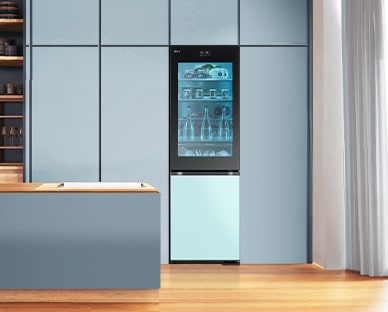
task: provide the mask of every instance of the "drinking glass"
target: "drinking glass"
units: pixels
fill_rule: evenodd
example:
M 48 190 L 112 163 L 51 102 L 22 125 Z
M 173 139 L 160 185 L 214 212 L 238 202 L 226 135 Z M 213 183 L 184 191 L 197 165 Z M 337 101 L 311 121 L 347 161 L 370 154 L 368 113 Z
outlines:
M 8 141 L 7 143 L 7 141 L 8 131 L 6 126 L 2 126 L 1 134 L 2 136 L 2 140 L 3 146 L 7 146 Z
M 19 136 L 19 146 L 23 146 L 23 127 L 19 127 L 17 133 L 18 138 Z
M 12 126 L 9 128 L 9 132 L 10 140 L 9 145 L 14 146 L 15 144 L 15 138 L 17 134 L 16 129 L 14 126 Z

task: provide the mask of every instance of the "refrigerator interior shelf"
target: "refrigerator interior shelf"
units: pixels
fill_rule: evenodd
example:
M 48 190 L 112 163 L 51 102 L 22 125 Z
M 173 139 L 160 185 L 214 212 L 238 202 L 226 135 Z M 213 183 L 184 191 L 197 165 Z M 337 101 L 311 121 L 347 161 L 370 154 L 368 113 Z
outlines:
M 192 99 L 194 98 L 180 98 L 179 101 L 182 102 L 216 102 L 214 101 L 221 102 L 230 102 L 234 99 L 230 98 L 223 98 L 219 97 L 215 98 L 203 97 L 205 98 Z
M 200 140 L 184 141 L 182 140 L 178 142 L 180 146 L 181 145 L 190 145 L 213 146 L 220 146 L 231 145 L 234 143 L 230 140 L 226 141 L 215 141 L 217 140 L 211 141 L 204 141 Z
M 218 81 L 216 82 L 225 81 L 233 81 L 233 79 L 231 78 L 179 78 L 178 81 L 183 81 L 187 82 L 194 81 Z

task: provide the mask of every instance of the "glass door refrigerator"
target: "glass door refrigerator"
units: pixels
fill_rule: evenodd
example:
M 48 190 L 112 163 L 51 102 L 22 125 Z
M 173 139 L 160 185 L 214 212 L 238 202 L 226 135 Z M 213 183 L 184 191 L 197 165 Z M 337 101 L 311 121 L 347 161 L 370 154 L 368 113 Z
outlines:
M 171 46 L 170 51 L 170 263 L 239 263 L 239 120 L 239 46 Z

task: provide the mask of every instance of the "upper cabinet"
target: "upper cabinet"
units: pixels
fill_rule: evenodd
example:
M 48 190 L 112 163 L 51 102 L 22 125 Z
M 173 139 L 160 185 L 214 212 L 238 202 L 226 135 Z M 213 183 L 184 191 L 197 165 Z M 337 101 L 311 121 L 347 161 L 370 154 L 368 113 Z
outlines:
M 117 0 L 101 0 L 101 44 L 106 45 L 167 45 L 169 42 L 169 30 L 168 26 L 169 20 L 169 0 L 145 0 L 139 1 Z
M 308 0 L 240 0 L 240 44 L 245 45 L 306 45 L 308 41 Z
M 25 23 L 25 32 L 24 34 L 25 38 L 25 42 L 26 46 L 29 46 L 30 44 L 31 38 L 30 27 L 31 1 L 27 1 L 29 0 L 25 1 L 25 15 L 24 19 Z
M 48 182 L 59 181 L 98 181 L 99 161 L 99 72 L 98 64 L 99 60 L 97 47 L 32 47 L 32 61 L 33 75 L 31 94 L 31 115 L 32 119 L 31 130 L 32 143 L 31 147 L 32 167 L 32 181 Z
M 171 0 L 171 43 L 174 45 L 238 45 L 238 0 Z
M 33 45 L 97 45 L 99 42 L 99 0 L 44 0 L 32 0 L 32 36 L 31 40 Z

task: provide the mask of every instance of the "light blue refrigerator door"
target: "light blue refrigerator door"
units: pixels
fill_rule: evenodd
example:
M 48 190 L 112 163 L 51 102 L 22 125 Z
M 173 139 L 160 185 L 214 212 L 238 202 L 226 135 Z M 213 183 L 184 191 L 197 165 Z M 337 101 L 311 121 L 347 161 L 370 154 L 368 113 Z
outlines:
M 187 176 L 171 176 L 171 261 L 234 261 L 239 260 L 239 176 Z

